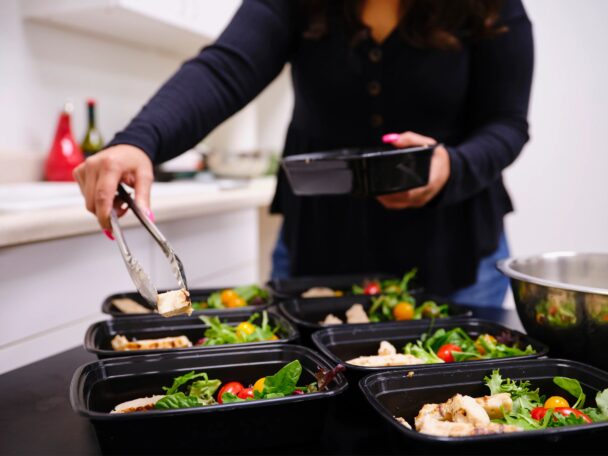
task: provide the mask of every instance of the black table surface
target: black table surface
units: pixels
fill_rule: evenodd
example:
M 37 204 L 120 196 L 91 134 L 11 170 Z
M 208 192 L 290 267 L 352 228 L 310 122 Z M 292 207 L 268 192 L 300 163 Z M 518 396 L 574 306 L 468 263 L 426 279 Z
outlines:
M 68 395 L 69 384 L 73 373 L 78 366 L 96 360 L 95 356 L 87 352 L 81 347 L 77 347 L 4 374 L 0 376 L 0 455 L 11 455 L 32 454 L 91 455 L 102 454 L 93 427 L 87 419 L 76 414 L 70 406 Z M 320 445 L 314 448 L 294 449 L 278 449 L 278 453 L 304 453 L 347 454 L 351 453 L 368 454 L 397 454 L 382 442 L 374 442 L 367 445 L 342 447 L 339 442 L 348 441 L 362 430 L 351 427 L 347 428 L 336 426 L 334 444 L 331 450 L 325 449 Z M 475 309 L 475 316 L 495 321 L 511 328 L 524 331 L 514 310 Z M 533 450 L 537 454 L 553 454 L 564 448 L 543 444 Z M 411 448 L 403 448 L 400 454 L 405 454 L 438 452 L 415 446 Z M 524 453 L 533 447 L 513 448 L 513 453 Z M 585 453 L 592 447 L 592 442 L 587 442 Z M 449 448 L 443 447 L 444 452 L 454 454 Z M 204 446 L 200 451 L 204 454 Z

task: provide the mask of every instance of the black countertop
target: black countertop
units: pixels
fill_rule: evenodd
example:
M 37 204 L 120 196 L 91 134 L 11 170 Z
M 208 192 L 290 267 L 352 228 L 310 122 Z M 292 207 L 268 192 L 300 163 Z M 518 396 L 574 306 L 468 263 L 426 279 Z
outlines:
M 7 373 L 0 376 L 1 405 L 0 410 L 0 455 L 50 454 L 75 455 L 93 455 L 102 454 L 95 432 L 89 421 L 73 412 L 69 403 L 68 390 L 72 374 L 78 366 L 96 360 L 95 356 L 87 352 L 80 346 Z M 362 441 L 360 445 L 341 444 L 366 433 L 365 420 L 361 420 L 360 429 L 351 423 L 347 426 L 336 421 L 331 446 L 325 448 L 321 442 L 314 448 L 277 449 L 277 453 L 374 454 L 398 454 L 384 441 Z M 515 448 L 492 449 L 492 452 L 551 454 L 573 451 L 572 447 L 580 449 L 580 442 L 573 440 L 571 444 L 556 446 L 546 442 Z M 492 320 L 514 329 L 523 330 L 515 311 L 501 310 L 475 309 L 475 316 Z M 399 454 L 442 453 L 462 454 L 462 447 L 455 453 L 449 447 L 435 448 L 421 447 L 412 441 L 412 446 L 400 449 Z M 593 439 L 583 442 L 586 455 L 593 447 Z M 470 447 L 465 452 L 488 452 L 487 448 Z M 204 454 L 204 444 L 200 450 Z

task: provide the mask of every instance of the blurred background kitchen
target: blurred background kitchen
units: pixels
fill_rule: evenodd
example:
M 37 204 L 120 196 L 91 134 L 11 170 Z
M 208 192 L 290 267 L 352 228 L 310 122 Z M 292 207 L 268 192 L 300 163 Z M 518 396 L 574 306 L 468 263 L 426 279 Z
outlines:
M 101 301 L 111 293 L 134 289 L 115 246 L 102 235 L 93 216 L 86 212 L 75 184 L 45 183 L 45 163 L 51 152 L 61 112 L 68 103 L 73 139 L 81 146 L 89 128 L 89 111 L 94 110 L 94 124 L 103 139 L 110 140 L 187 57 L 217 37 L 239 5 L 239 0 L 3 0 L 0 4 L 0 302 L 0 373 L 80 344 L 86 327 L 102 318 Z M 520 158 L 504 174 L 517 211 L 507 217 L 507 232 L 513 256 L 560 250 L 608 252 L 608 191 L 605 184 L 608 155 L 602 148 L 608 121 L 608 56 L 606 52 L 608 3 L 603 0 L 526 0 L 525 5 L 535 28 L 536 59 L 530 116 L 531 139 Z M 251 104 L 211 134 L 197 148 L 157 171 L 158 179 L 172 181 L 154 184 L 153 207 L 157 222 L 185 264 L 191 287 L 210 287 L 236 283 L 265 282 L 269 276 L 270 253 L 280 221 L 266 213 L 274 189 L 274 175 L 292 105 L 288 68 Z M 127 231 L 129 242 L 137 257 L 149 265 L 153 280 L 159 286 L 173 286 L 173 279 L 156 245 L 137 227 Z M 503 305 L 513 306 L 510 294 Z

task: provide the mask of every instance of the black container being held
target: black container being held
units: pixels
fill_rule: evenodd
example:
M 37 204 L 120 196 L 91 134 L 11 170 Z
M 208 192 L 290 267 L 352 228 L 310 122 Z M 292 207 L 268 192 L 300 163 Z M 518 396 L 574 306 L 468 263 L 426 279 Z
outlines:
M 350 194 L 360 196 L 372 196 L 408 190 L 428 184 L 431 157 L 436 146 L 428 146 L 396 149 L 388 147 L 377 149 L 345 149 L 288 156 L 282 159 L 282 165 L 294 194 L 301 196 Z
M 287 397 L 190 408 L 114 414 L 109 413 L 117 404 L 134 399 L 163 393 L 162 387 L 171 385 L 174 378 L 191 371 L 207 373 L 210 379 L 219 379 L 224 383 L 235 380 L 245 385 L 253 384 L 259 378 L 274 374 L 286 364 L 296 359 L 300 361 L 303 369 L 298 385 L 305 385 L 315 380 L 314 375 L 318 368 L 329 369 L 335 367 L 312 350 L 295 345 L 275 345 L 248 349 L 231 348 L 106 359 L 81 366 L 74 373 L 70 387 L 70 402 L 75 411 L 91 420 L 104 453 L 130 454 L 231 453 L 237 452 L 260 453 L 279 447 L 283 450 L 314 452 L 322 440 L 331 437 L 324 434 L 329 409 L 333 399 L 343 393 L 347 386 L 346 378 L 340 373 L 325 391 Z
M 84 345 L 85 349 L 101 358 L 116 357 L 165 352 L 180 352 L 194 350 L 208 350 L 219 346 L 195 346 L 187 348 L 167 348 L 151 350 L 117 351 L 113 350 L 111 342 L 116 335 L 121 335 L 130 340 L 154 339 L 167 337 L 186 336 L 194 344 L 204 337 L 204 333 L 208 326 L 197 316 L 186 317 L 160 318 L 156 316 L 139 316 L 141 317 L 122 318 L 100 321 L 90 326 L 85 334 Z M 299 338 L 298 332 L 292 324 L 284 318 L 273 311 L 267 310 L 268 318 L 270 326 L 279 328 L 276 334 L 279 340 L 225 345 L 224 346 L 254 347 L 264 345 L 280 343 L 296 343 Z M 239 310 L 228 312 L 216 311 L 207 313 L 208 317 L 218 316 L 221 322 L 235 326 L 241 322 L 246 321 L 255 313 L 260 314 L 253 323 L 261 324 L 262 316 L 261 311 Z

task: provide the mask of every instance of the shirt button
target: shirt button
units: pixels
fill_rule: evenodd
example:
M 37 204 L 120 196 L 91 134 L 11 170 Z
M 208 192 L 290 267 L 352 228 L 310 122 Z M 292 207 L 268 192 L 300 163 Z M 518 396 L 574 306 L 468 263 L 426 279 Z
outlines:
M 381 84 L 377 81 L 373 81 L 368 84 L 368 93 L 372 96 L 377 96 L 380 94 L 381 90 Z
M 380 127 L 383 123 L 383 117 L 379 114 L 375 113 L 374 115 L 373 113 L 370 119 L 371 126 L 375 128 Z
M 379 63 L 381 61 L 382 57 L 382 50 L 379 48 L 373 48 L 369 51 L 368 56 L 371 62 L 375 63 Z

